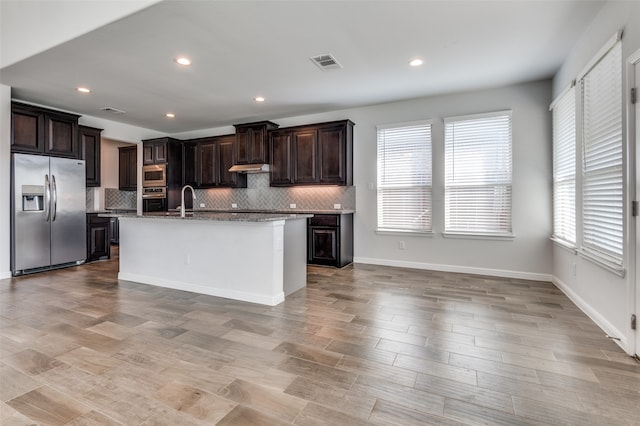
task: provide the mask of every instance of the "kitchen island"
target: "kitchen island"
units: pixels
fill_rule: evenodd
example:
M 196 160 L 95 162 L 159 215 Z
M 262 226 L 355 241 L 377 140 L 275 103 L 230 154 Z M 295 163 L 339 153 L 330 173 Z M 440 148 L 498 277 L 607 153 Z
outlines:
M 306 219 L 312 215 L 302 214 L 218 213 L 197 212 L 188 214 L 183 219 L 179 214 L 160 212 L 139 216 L 132 214 L 103 215 L 119 217 L 120 226 L 120 250 L 119 279 L 238 300 L 273 306 L 282 302 L 286 296 L 306 285 Z

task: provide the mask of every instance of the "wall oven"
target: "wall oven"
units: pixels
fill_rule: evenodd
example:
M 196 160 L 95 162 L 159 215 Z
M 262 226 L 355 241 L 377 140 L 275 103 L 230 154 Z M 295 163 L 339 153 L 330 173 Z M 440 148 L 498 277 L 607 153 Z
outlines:
M 143 203 L 143 212 L 163 211 L 167 211 L 166 196 L 166 186 L 151 186 L 149 187 L 143 187 L 142 193 Z
M 147 165 L 143 166 L 142 171 L 142 184 L 143 188 L 152 187 L 166 187 L 166 164 L 155 164 L 153 165 Z

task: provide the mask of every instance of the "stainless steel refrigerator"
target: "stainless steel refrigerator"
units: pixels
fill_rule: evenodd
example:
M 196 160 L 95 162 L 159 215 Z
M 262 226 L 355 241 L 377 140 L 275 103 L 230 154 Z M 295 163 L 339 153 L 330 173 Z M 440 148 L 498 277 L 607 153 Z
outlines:
M 86 217 L 85 160 L 71 159 L 24 154 L 12 154 L 11 235 L 11 271 L 14 276 L 44 270 L 83 263 L 86 258 Z

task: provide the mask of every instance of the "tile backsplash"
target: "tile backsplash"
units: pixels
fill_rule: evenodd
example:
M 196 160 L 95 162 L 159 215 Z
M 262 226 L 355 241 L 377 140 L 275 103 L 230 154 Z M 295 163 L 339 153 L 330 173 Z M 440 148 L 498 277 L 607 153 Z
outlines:
M 232 189 L 228 188 L 202 189 L 196 190 L 196 208 L 217 209 L 231 209 L 233 204 L 237 204 L 238 209 L 250 209 L 285 210 L 290 209 L 290 204 L 296 204 L 296 210 L 333 210 L 335 204 L 340 204 L 342 209 L 355 209 L 355 186 L 338 186 L 294 187 L 282 188 L 269 186 L 269 174 L 265 173 L 248 174 L 247 188 Z M 202 202 L 205 207 L 199 207 Z
M 105 196 L 105 209 L 136 209 L 137 204 L 136 199 L 137 195 L 136 191 L 122 191 L 117 189 L 111 188 L 105 188 L 104 192 Z

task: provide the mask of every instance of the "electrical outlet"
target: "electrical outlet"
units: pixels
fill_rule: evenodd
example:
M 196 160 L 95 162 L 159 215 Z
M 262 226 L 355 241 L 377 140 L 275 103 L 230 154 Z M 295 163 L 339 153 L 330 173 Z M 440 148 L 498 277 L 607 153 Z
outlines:
M 337 203 L 339 204 L 333 204 L 333 208 L 336 209 L 341 209 L 341 204 Z
M 405 241 L 399 241 L 398 244 L 398 248 L 401 250 L 405 250 L 406 246 L 405 245 Z
M 237 204 L 238 203 L 233 203 L 232 202 L 231 207 L 235 209 L 238 207 Z
M 203 208 L 205 207 L 205 203 L 200 203 L 200 207 Z
M 297 205 L 295 203 L 291 203 L 290 206 L 291 209 L 293 209 L 297 208 Z

